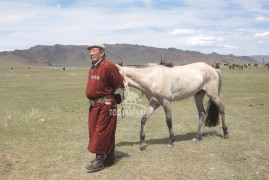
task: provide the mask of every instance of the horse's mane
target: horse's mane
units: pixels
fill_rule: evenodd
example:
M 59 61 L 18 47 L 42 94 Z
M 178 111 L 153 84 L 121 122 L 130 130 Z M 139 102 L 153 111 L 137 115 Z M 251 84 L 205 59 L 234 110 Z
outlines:
M 175 66 L 174 65 L 172 62 L 166 62 L 166 60 L 162 58 L 162 57 L 161 55 L 161 60 L 159 64 L 155 63 L 150 63 L 143 65 L 127 65 L 128 67 L 143 68 L 154 66 L 162 65 L 163 66 L 171 68 Z M 123 59 L 120 57 L 118 57 L 121 61 L 114 63 L 120 66 L 124 66 Z
M 143 68 L 155 66 L 163 66 L 171 68 L 174 67 L 173 63 L 165 62 L 166 61 L 161 61 L 159 64 L 155 63 L 150 63 L 142 65 L 127 65 L 128 67 Z
M 126 67 L 130 67 L 139 68 L 143 68 L 155 66 L 158 66 L 160 64 L 151 63 L 147 63 L 149 64 L 139 65 L 126 65 Z

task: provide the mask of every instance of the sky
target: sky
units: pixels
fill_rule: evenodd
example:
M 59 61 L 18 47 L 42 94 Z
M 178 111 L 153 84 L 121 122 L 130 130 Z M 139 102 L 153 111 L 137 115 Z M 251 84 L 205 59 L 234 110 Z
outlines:
M 225 55 L 229 54 L 245 56 L 254 55 L 269 55 L 269 0 L 156 0 L 104 0 L 100 1 L 94 0 L 0 0 L 0 51 L 12 51 L 16 49 L 27 49 L 37 45 L 53 45 L 57 44 L 70 45 L 85 45 L 95 43 L 115 44 L 120 43 L 141 45 L 160 48 L 175 48 L 183 50 L 196 51 L 208 54 L 214 52 Z

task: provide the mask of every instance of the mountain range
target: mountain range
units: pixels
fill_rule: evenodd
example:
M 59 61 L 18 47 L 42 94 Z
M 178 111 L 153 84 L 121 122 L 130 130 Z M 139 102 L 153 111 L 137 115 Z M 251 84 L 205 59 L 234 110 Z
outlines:
M 123 65 L 139 65 L 151 63 L 159 63 L 162 59 L 167 62 L 171 62 L 175 65 L 189 64 L 190 63 L 201 61 L 205 62 L 209 64 L 220 63 L 240 64 L 245 63 L 261 63 L 269 61 L 269 56 L 261 56 L 263 55 L 248 56 L 222 55 L 217 53 L 205 54 L 200 52 L 194 51 L 182 50 L 174 48 L 160 48 L 129 44 L 105 44 L 106 48 L 106 58 L 114 62 L 118 62 L 123 61 Z M 39 66 L 70 67 L 85 67 L 91 64 L 86 45 L 64 45 L 56 44 L 51 46 L 45 45 L 39 45 L 23 50 L 6 51 L 0 52 L 0 66 Z

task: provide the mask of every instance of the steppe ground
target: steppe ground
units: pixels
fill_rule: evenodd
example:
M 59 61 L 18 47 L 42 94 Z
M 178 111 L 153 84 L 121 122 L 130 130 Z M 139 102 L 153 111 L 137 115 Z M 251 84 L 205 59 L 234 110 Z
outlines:
M 159 108 L 149 119 L 146 128 L 146 140 L 149 145 L 144 151 L 139 151 L 140 116 L 130 115 L 123 118 L 119 117 L 116 135 L 116 164 L 101 171 L 93 174 L 88 173 L 85 167 L 94 156 L 87 152 L 88 135 L 87 118 L 89 104 L 85 96 L 85 89 L 87 81 L 88 68 L 68 68 L 64 71 L 60 68 L 16 68 L 12 69 L 1 67 L 0 72 L 0 165 L 0 179 L 243 179 L 269 179 L 269 71 L 263 67 L 252 67 L 247 70 L 230 70 L 226 67 L 221 67 L 223 78 L 223 84 L 221 94 L 221 98 L 226 108 L 226 118 L 231 138 L 225 140 L 222 136 L 222 130 L 220 125 L 214 128 L 205 128 L 202 141 L 192 142 L 198 126 L 198 116 L 193 97 L 182 101 L 173 102 L 172 107 L 175 138 L 175 145 L 172 149 L 165 146 L 168 141 L 168 131 L 165 120 L 163 109 Z M 129 89 L 139 95 L 141 105 L 146 106 L 148 101 L 140 92 L 134 89 Z

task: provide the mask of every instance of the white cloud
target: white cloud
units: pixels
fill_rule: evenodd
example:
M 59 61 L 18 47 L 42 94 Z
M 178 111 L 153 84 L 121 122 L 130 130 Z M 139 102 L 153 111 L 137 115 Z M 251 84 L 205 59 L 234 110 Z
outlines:
M 228 45 L 230 44 L 225 44 L 222 46 L 226 49 L 237 49 L 237 47 L 236 46 Z
M 176 29 L 167 33 L 170 35 L 191 35 L 195 34 L 195 31 L 191 29 Z
M 254 37 L 269 37 L 269 32 L 264 32 L 260 33 L 256 33 L 255 32 Z
M 186 42 L 188 45 L 201 46 L 211 46 L 222 41 L 222 38 L 211 36 L 194 36 L 189 38 L 188 38 Z
M 23 16 L 25 15 L 17 14 L 10 14 L 8 15 L 1 15 L 0 17 L 0 21 L 1 25 L 3 23 L 7 23 L 12 22 L 12 23 L 20 21 L 23 21 L 25 17 Z
M 255 22 L 262 23 L 268 23 L 269 21 L 269 17 L 260 16 L 260 17 L 255 18 Z

